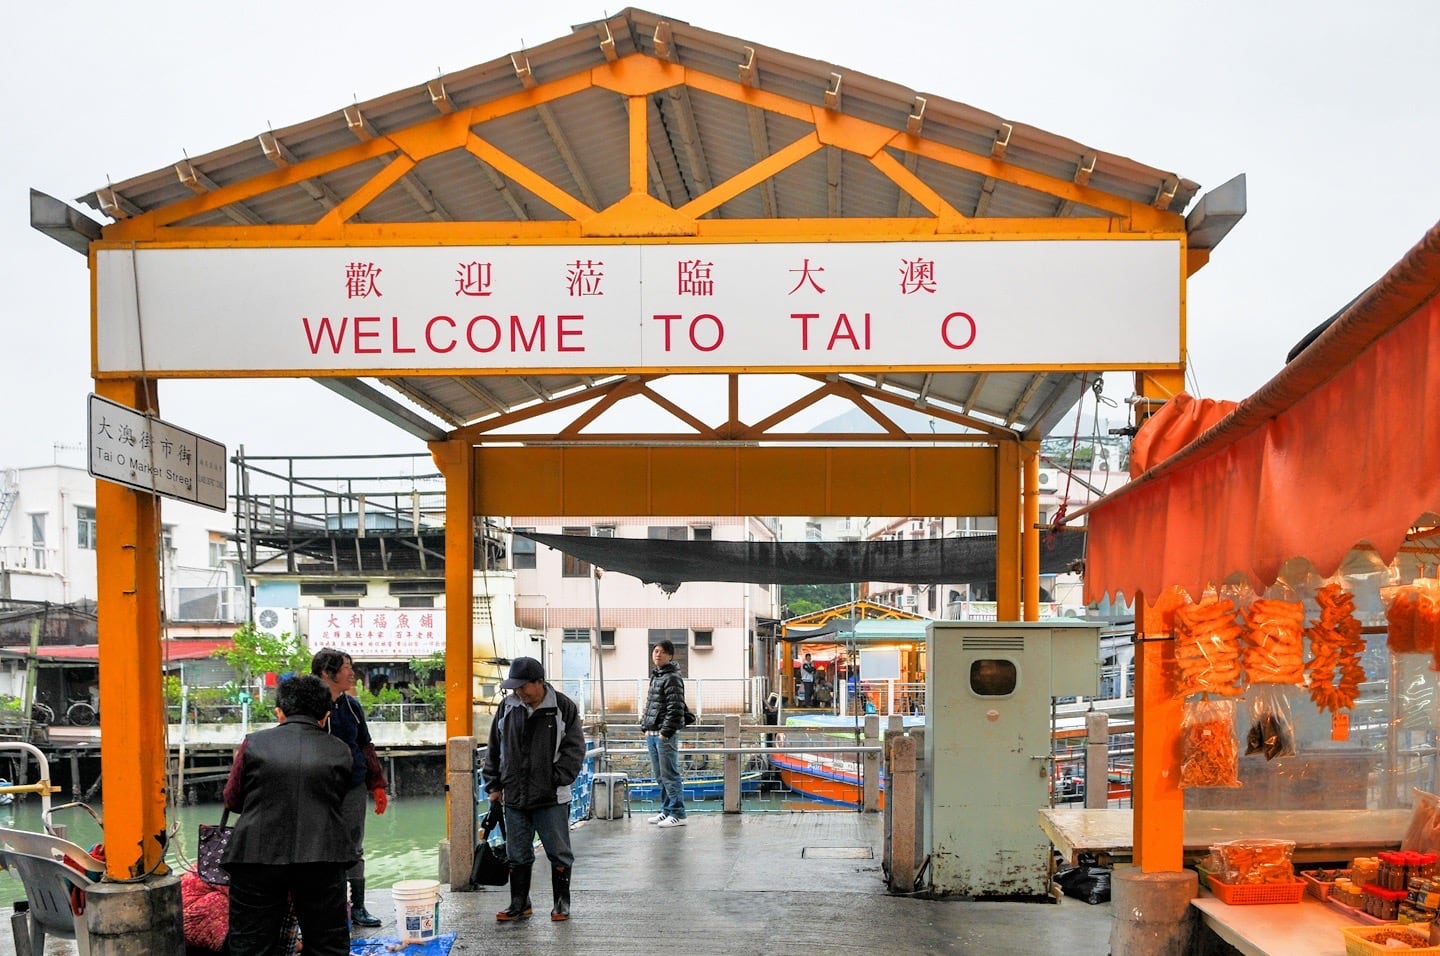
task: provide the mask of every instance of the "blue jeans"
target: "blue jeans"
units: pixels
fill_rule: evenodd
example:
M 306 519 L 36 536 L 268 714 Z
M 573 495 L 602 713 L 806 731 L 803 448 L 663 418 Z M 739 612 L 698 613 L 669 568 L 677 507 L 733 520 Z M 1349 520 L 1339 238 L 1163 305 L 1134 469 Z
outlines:
M 678 819 L 686 819 L 686 811 L 683 800 L 682 780 L 679 759 L 679 738 L 677 732 L 667 740 L 658 734 L 647 735 L 646 740 L 653 774 L 660 786 L 662 794 L 661 812 Z
M 574 860 L 569 833 L 570 807 L 568 803 L 532 808 L 515 808 L 506 803 L 504 807 L 505 840 L 508 863 L 512 866 L 524 866 L 533 864 L 535 857 L 533 848 L 534 838 L 538 835 L 552 866 L 571 867 Z

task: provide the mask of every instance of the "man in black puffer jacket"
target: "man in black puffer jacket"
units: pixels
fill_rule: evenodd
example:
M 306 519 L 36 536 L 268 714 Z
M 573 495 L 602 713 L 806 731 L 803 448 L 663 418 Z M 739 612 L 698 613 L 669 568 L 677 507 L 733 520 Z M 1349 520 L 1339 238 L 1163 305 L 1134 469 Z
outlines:
M 492 723 L 482 770 L 485 788 L 492 802 L 503 806 L 511 901 L 508 908 L 495 914 L 498 922 L 523 920 L 533 913 L 529 893 L 534 856 L 533 841 L 537 833 L 552 867 L 553 905 L 551 920 L 569 920 L 571 878 L 574 859 L 569 836 L 571 787 L 580 772 L 585 752 L 583 729 L 576 704 L 545 681 L 543 667 L 537 659 L 523 657 L 513 660 L 508 677 L 500 686 L 515 692 L 503 698 Z
M 653 773 L 662 791 L 661 810 L 647 821 L 664 829 L 687 825 L 679 760 L 679 732 L 685 725 L 684 683 L 674 659 L 674 644 L 668 640 L 662 640 L 653 647 L 652 660 L 654 664 L 645 711 L 640 728 L 646 732 L 646 741 Z

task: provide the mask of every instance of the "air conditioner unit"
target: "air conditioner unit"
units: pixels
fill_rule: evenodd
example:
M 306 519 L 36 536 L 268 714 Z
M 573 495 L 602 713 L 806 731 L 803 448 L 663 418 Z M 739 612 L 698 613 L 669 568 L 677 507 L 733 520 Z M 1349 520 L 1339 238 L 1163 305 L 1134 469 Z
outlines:
M 272 607 L 257 607 L 254 614 L 256 630 L 267 634 L 276 635 L 284 633 L 296 634 L 296 610 L 292 608 Z
M 1038 477 L 1038 484 L 1041 489 L 1054 489 L 1057 484 L 1056 476 L 1054 472 L 1040 471 Z

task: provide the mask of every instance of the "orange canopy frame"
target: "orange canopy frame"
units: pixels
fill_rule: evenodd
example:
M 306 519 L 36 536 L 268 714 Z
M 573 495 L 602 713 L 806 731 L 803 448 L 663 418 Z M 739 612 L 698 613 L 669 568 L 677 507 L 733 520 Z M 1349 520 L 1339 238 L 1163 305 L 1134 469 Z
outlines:
M 1087 508 L 1089 542 L 1084 581 L 1086 599 L 1139 592 L 1151 601 L 1170 585 L 1182 585 L 1193 597 L 1237 572 L 1248 576 L 1256 591 L 1273 584 L 1286 560 L 1303 557 L 1328 578 L 1356 545 L 1371 545 L 1388 564 L 1419 520 L 1440 510 L 1440 226 L 1438 222 L 1396 266 L 1346 309 L 1278 375 L 1198 437 L 1101 502 Z M 1160 449 L 1166 442 L 1150 438 L 1146 443 Z

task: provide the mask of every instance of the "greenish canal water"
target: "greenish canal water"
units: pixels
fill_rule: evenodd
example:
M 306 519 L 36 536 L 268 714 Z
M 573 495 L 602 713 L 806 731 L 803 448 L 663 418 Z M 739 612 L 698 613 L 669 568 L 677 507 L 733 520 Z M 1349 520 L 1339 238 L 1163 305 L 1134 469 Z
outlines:
M 385 814 L 376 817 L 372 810 L 367 818 L 365 845 L 368 893 L 388 888 L 401 879 L 436 879 L 438 863 L 437 847 L 445 832 L 445 813 L 443 796 L 392 797 Z M 199 824 L 219 822 L 223 808 L 218 802 L 171 809 L 168 819 L 174 835 L 167 861 L 173 869 L 182 870 L 192 867 Z M 81 809 L 68 809 L 53 814 L 54 823 L 67 825 L 66 839 L 88 848 L 102 840 L 99 826 Z M 0 827 L 41 830 L 39 801 L 31 798 L 0 809 Z M 7 871 L 0 874 L 0 906 L 8 913 L 10 904 L 25 897 L 19 879 Z M 103 807 L 94 804 L 97 813 L 103 814 Z

